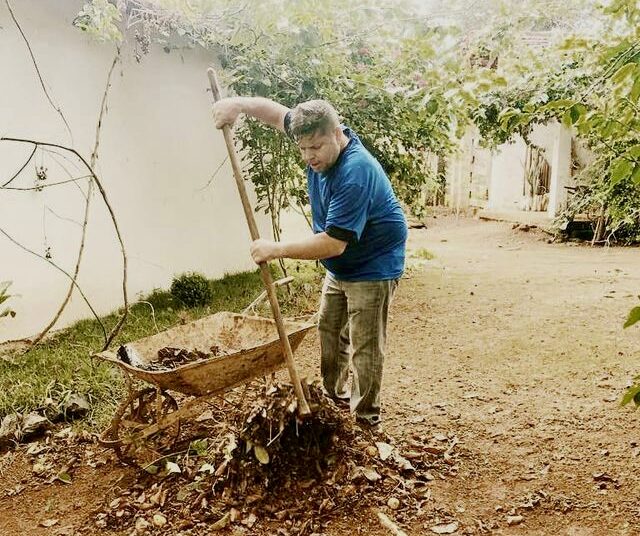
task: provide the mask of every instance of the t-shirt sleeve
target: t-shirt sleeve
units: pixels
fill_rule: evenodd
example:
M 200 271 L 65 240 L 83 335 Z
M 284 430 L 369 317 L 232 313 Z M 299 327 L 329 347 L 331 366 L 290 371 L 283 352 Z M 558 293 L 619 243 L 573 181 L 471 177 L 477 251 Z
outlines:
M 351 173 L 335 192 L 331 199 L 328 209 L 325 225 L 325 232 L 331 237 L 351 243 L 359 241 L 361 237 L 368 219 L 370 194 L 367 184 L 366 171 L 359 170 Z

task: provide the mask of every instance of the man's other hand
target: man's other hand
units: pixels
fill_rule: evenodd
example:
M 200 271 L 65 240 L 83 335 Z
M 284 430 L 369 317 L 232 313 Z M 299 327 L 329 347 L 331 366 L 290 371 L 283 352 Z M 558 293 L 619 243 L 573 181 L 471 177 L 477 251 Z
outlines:
M 278 258 L 281 256 L 279 243 L 265 239 L 259 239 L 252 242 L 250 250 L 253 260 L 258 264 Z

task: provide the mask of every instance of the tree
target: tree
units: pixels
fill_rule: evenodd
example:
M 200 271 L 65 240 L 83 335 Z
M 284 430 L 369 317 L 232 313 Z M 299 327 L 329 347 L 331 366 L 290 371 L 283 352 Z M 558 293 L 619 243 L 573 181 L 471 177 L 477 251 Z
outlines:
M 512 76 L 514 82 L 502 89 L 493 88 L 479 96 L 479 106 L 471 115 L 489 144 L 498 145 L 518 133 L 526 139 L 533 126 L 555 119 L 572 128 L 589 146 L 596 158 L 578 177 L 581 187 L 566 211 L 568 217 L 578 211 L 594 214 L 597 232 L 594 241 L 613 241 L 633 242 L 640 240 L 640 120 L 638 116 L 640 92 L 640 12 L 634 0 L 615 0 L 601 14 L 601 25 L 594 37 L 569 38 L 552 54 L 545 54 L 546 67 L 531 59 L 532 67 L 518 77 Z
M 11 284 L 12 283 L 9 281 L 0 282 L 0 306 L 12 297 L 12 295 L 8 294 L 8 289 Z M 7 307 L 2 307 L 4 308 L 0 308 L 0 318 L 8 316 L 14 317 L 17 314 L 12 309 Z

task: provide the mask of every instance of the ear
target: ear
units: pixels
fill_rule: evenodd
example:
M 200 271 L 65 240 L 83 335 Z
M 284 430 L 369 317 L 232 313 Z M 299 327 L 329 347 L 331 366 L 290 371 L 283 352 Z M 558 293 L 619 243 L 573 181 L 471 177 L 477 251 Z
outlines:
M 338 125 L 335 129 L 334 133 L 335 137 L 338 142 L 341 140 L 342 134 L 342 129 L 340 125 Z

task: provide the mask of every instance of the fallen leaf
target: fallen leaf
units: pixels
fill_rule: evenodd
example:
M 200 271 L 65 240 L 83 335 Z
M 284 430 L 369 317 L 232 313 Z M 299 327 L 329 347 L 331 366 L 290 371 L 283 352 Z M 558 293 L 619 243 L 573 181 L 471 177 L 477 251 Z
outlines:
M 197 422 L 203 422 L 209 420 L 213 420 L 214 416 L 213 417 L 213 412 L 210 410 L 206 410 L 199 416 L 194 420 Z
M 263 447 L 259 445 L 255 445 L 254 448 L 254 453 L 257 459 L 260 463 L 264 465 L 268 464 L 270 460 L 268 451 Z
M 42 526 L 48 528 L 53 526 L 57 524 L 58 523 L 58 519 L 46 519 L 48 520 L 44 520 L 39 524 Z
M 409 460 L 408 460 L 402 456 L 397 452 L 393 452 L 393 460 L 397 463 L 400 468 L 401 469 L 405 471 L 415 471 L 415 469 Z
M 66 472 L 62 472 L 57 475 L 57 479 L 64 483 L 69 484 L 73 483 L 72 482 L 71 476 Z
M 383 442 L 376 442 L 376 447 L 377 447 L 380 459 L 383 461 L 387 460 L 395 448 L 393 446 Z
M 458 522 L 453 522 L 448 524 L 442 524 L 431 527 L 431 531 L 437 534 L 452 534 L 458 531 Z
M 210 526 L 210 530 L 212 530 L 216 531 L 221 530 L 227 527 L 230 521 L 230 515 L 228 511 L 224 516 Z
M 157 474 L 159 470 L 158 466 L 152 464 L 145 467 L 144 468 L 145 471 L 150 474 L 153 475 Z
M 168 474 L 180 473 L 182 472 L 179 466 L 174 462 L 167 461 L 165 467 L 166 470 Z
M 380 474 L 374 469 L 370 467 L 367 467 L 363 468 L 362 473 L 368 481 L 374 482 L 379 480 L 382 478 Z
M 153 515 L 152 522 L 154 526 L 159 528 L 163 527 L 167 524 L 167 520 L 165 516 L 159 513 L 157 513 Z
M 205 472 L 210 474 L 214 474 L 215 472 L 215 467 L 212 465 L 208 463 L 205 463 L 200 467 L 199 472 Z
M 593 479 L 597 481 L 607 481 L 614 482 L 617 480 L 606 473 L 593 473 Z
M 520 523 L 524 520 L 523 516 L 519 515 L 515 515 L 517 516 L 508 516 L 507 519 L 507 524 L 511 526 L 511 525 L 515 525 Z
M 181 488 L 177 493 L 176 496 L 176 500 L 180 502 L 183 502 L 188 497 L 191 492 L 190 490 L 185 488 Z
M 250 515 L 241 520 L 241 523 L 249 528 L 252 528 L 255 524 L 257 520 L 257 517 L 252 512 Z

